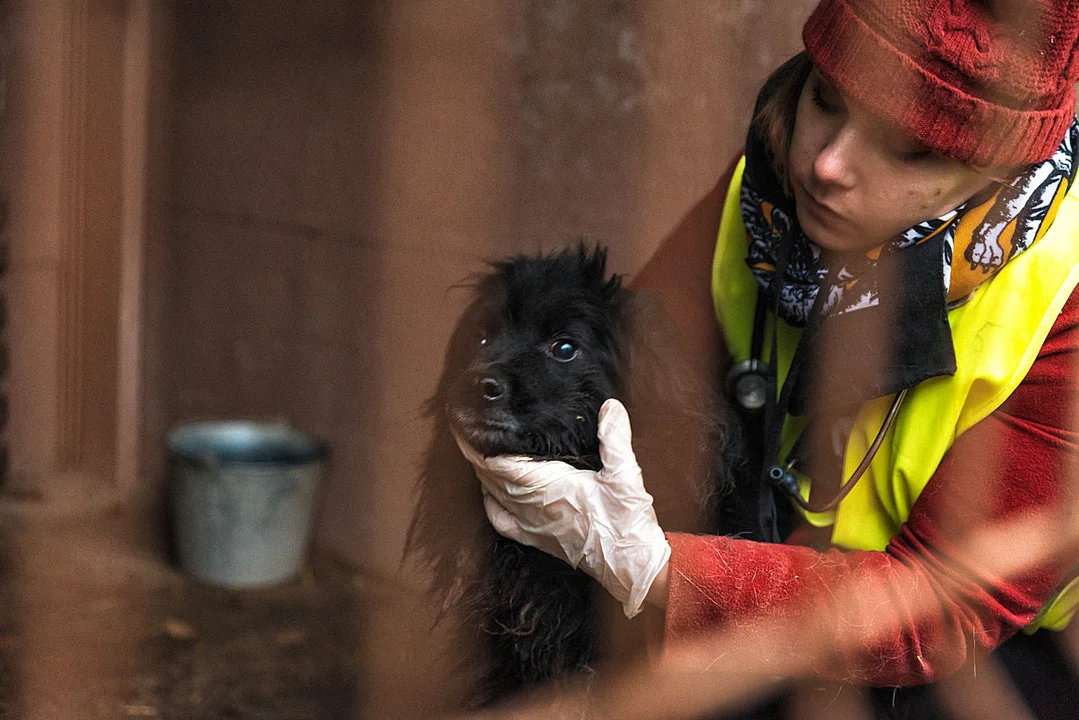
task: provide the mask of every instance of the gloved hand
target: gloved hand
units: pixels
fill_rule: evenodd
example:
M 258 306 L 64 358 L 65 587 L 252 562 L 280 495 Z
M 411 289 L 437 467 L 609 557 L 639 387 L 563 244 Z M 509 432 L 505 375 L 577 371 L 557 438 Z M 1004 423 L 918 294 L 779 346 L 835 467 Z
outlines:
M 639 612 L 649 588 L 670 557 L 671 550 L 659 525 L 652 504 L 653 500 L 644 487 L 642 473 L 631 447 L 631 429 L 626 409 L 617 399 L 608 399 L 600 409 L 598 427 L 602 468 L 599 472 L 578 469 L 559 461 L 534 461 L 523 457 L 497 456 L 486 458 L 458 437 L 459 448 L 475 468 L 483 489 L 485 510 L 496 531 L 512 540 L 541 549 L 588 573 L 622 603 L 626 615 L 631 618 Z

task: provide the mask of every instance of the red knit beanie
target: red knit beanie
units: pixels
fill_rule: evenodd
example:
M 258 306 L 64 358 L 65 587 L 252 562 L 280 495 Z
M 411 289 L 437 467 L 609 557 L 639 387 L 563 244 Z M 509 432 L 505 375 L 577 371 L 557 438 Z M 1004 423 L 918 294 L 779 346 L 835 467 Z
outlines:
M 980 166 L 1020 165 L 1045 160 L 1056 150 L 1076 112 L 1075 86 L 1079 79 L 1079 0 L 822 0 L 802 30 L 808 55 L 824 77 L 870 111 L 895 124 L 929 148 L 945 156 Z

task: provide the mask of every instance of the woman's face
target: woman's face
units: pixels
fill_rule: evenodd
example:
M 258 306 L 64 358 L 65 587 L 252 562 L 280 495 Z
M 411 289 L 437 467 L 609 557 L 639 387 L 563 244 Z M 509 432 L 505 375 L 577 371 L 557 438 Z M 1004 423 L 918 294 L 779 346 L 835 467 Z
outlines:
M 814 69 L 805 83 L 799 101 L 790 152 L 790 173 L 800 225 L 807 236 L 823 248 L 838 251 L 867 251 L 920 222 L 940 216 L 961 204 L 990 182 L 985 175 L 964 164 L 939 156 L 914 143 L 900 129 L 888 126 L 844 96 Z

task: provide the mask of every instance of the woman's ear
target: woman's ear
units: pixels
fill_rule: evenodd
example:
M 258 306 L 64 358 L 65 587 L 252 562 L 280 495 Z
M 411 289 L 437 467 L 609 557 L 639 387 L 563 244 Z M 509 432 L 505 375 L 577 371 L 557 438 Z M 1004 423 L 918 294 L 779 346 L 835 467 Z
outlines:
M 1026 170 L 1025 166 L 1007 166 L 985 167 L 968 165 L 973 172 L 987 181 L 999 185 L 1005 185 L 1014 188 L 1014 180 Z

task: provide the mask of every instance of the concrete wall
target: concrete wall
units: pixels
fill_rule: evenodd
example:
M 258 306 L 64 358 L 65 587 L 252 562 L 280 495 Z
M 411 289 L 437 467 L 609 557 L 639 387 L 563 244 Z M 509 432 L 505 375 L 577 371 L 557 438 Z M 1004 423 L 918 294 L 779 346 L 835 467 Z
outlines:
M 160 265 L 162 324 L 155 377 L 163 379 L 165 424 L 198 418 L 232 416 L 283 418 L 332 442 L 334 459 L 318 522 L 317 543 L 359 570 L 372 605 L 361 620 L 366 717 L 416 717 L 452 700 L 457 689 L 441 641 L 430 631 L 432 614 L 404 601 L 416 597 L 417 578 L 399 572 L 401 549 L 412 505 L 411 489 L 429 430 L 418 411 L 437 379 L 446 342 L 466 296 L 449 289 L 492 258 L 587 238 L 609 244 L 615 269 L 629 274 L 642 265 L 667 232 L 711 185 L 741 145 L 756 88 L 769 70 L 800 49 L 799 29 L 812 4 L 717 0 L 626 2 L 406 0 L 390 3 L 179 0 L 175 64 L 167 223 Z
M 10 241 L 10 266 L 5 282 L 9 306 L 11 355 L 10 387 L 18 389 L 11 394 L 10 437 L 14 476 L 55 471 L 59 463 L 58 375 L 59 331 L 53 319 L 59 316 L 62 220 L 59 208 L 64 166 L 60 139 L 63 135 L 63 57 L 53 49 L 61 43 L 63 12 L 59 3 L 46 2 L 35 5 L 4 8 L 15 44 L 8 59 L 3 145 L 13 150 L 2 159 L 4 183 L 11 191 L 11 219 L 6 241 Z
M 166 263 L 168 416 L 171 421 L 223 415 L 282 417 L 331 441 L 336 455 L 319 522 L 319 542 L 371 573 L 394 575 L 410 507 L 409 490 L 427 429 L 416 413 L 437 376 L 444 343 L 464 298 L 446 289 L 480 267 L 481 259 L 589 238 L 610 244 L 615 269 L 632 273 L 714 179 L 740 146 L 756 87 L 768 71 L 800 48 L 799 28 L 812 3 L 690 1 L 576 3 L 567 1 L 354 3 L 336 0 L 271 5 L 248 0 L 226 3 L 179 2 L 172 225 Z
M 119 297 L 121 220 L 125 203 L 122 168 L 124 92 L 123 56 L 127 30 L 123 3 L 73 3 L 62 0 L 18 1 L 3 5 L 3 116 L 0 138 L 6 148 L 0 163 L 0 181 L 10 192 L 10 223 L 3 241 L 10 258 L 7 293 L 10 303 L 11 487 L 29 497 L 60 497 L 52 478 L 77 469 L 111 484 L 115 460 Z

